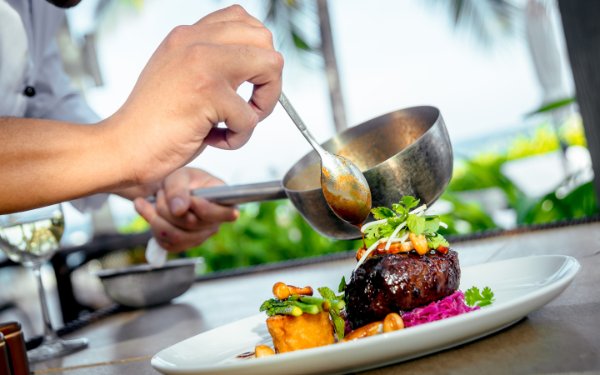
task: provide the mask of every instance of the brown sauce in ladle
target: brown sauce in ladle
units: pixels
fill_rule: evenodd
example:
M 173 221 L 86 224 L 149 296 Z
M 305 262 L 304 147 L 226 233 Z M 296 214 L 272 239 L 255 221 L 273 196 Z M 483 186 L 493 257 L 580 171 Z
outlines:
M 370 189 L 365 184 L 358 181 L 354 175 L 346 174 L 340 176 L 334 180 L 328 179 L 327 170 L 323 167 L 321 171 L 323 178 L 322 189 L 325 198 L 331 209 L 339 218 L 360 229 L 370 213 L 372 203 L 372 199 Z M 364 242 L 364 233 L 363 235 L 363 244 Z

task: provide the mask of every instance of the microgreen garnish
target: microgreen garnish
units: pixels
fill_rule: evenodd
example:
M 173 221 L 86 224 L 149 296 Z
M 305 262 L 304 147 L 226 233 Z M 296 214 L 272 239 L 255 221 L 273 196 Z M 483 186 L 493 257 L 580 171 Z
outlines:
M 449 245 L 443 236 L 437 232 L 440 226 L 444 226 L 437 215 L 425 215 L 426 205 L 419 205 L 420 200 L 410 196 L 403 196 L 399 203 L 393 204 L 392 209 L 385 207 L 375 207 L 371 211 L 376 221 L 364 225 L 363 230 L 366 239 L 370 244 L 384 238 L 401 238 L 410 232 L 416 235 L 424 234 L 431 249 L 437 249 L 440 245 L 448 247 Z
M 440 226 L 446 227 L 445 223 L 441 222 L 437 215 L 424 215 L 427 208 L 425 204 L 420 205 L 420 200 L 410 196 L 403 196 L 399 203 L 393 204 L 391 209 L 386 207 L 375 207 L 371 211 L 376 221 L 371 222 L 362 226 L 361 230 L 365 233 L 365 237 L 368 247 L 355 267 L 356 270 L 377 247 L 380 242 L 386 242 L 385 250 L 387 251 L 393 242 L 399 242 L 404 243 L 411 233 L 417 236 L 424 236 L 429 249 L 437 249 L 441 247 L 448 248 L 449 244 L 445 238 L 437 232 Z M 420 247 L 424 251 L 428 250 L 423 247 Z M 418 253 L 422 255 L 423 251 Z
M 346 288 L 346 283 L 345 276 L 342 276 L 342 278 L 339 284 L 338 289 L 338 293 L 344 293 Z
M 341 313 L 342 310 L 345 306 L 344 297 L 343 295 L 337 296 L 335 294 L 330 288 L 324 287 L 320 287 L 318 290 L 322 297 L 327 300 L 331 301 L 331 307 L 329 310 L 329 312 L 338 340 L 342 340 L 344 336 L 345 326 L 345 320 L 342 318 Z
M 489 305 L 494 302 L 494 294 L 490 288 L 486 287 L 480 292 L 479 288 L 473 286 L 464 293 L 465 297 L 465 301 L 467 305 L 472 307 L 475 306 L 481 307 Z

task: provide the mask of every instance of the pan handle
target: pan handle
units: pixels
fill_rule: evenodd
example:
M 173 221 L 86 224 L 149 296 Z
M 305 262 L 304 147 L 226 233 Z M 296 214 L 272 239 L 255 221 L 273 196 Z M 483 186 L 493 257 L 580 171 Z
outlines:
M 201 188 L 192 190 L 192 195 L 198 197 L 204 198 L 212 202 L 224 205 L 234 205 L 243 203 L 282 199 L 287 197 L 281 181 L 273 181 L 239 185 L 225 185 L 208 188 Z M 146 198 L 151 202 L 155 202 L 155 196 Z

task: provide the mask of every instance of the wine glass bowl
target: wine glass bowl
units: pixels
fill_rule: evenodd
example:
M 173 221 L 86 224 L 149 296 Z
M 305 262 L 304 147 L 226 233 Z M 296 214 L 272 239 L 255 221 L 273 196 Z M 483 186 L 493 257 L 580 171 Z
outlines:
M 32 267 L 38 264 L 42 264 L 51 258 L 58 248 L 60 240 L 64 231 L 64 218 L 59 204 L 33 210 L 4 215 L 0 215 L 0 246 L 7 256 L 14 262 L 23 264 L 26 267 Z
M 0 248 L 11 260 L 31 269 L 36 276 L 44 326 L 43 339 L 41 344 L 28 352 L 28 357 L 31 362 L 37 362 L 52 358 L 59 357 L 86 347 L 88 343 L 87 339 L 62 340 L 58 337 L 51 324 L 45 292 L 42 281 L 41 268 L 44 263 L 50 259 L 60 246 L 60 240 L 64 231 L 64 217 L 60 203 L 53 205 L 31 210 L 3 215 L 0 215 Z

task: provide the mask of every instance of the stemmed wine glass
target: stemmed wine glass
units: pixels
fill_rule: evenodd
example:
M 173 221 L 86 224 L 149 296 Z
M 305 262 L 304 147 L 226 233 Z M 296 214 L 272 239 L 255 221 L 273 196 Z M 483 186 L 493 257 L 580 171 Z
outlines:
M 39 296 L 44 324 L 43 340 L 39 346 L 28 352 L 28 357 L 31 362 L 37 362 L 61 356 L 75 351 L 87 347 L 89 341 L 84 338 L 69 340 L 60 339 L 52 327 L 49 314 L 46 296 L 42 281 L 41 268 L 44 263 L 49 260 L 59 247 L 59 243 L 64 231 L 64 219 L 62 209 L 60 204 L 53 205 L 27 211 L 3 215 L 0 215 L 0 247 L 10 259 L 32 270 L 37 280 Z

